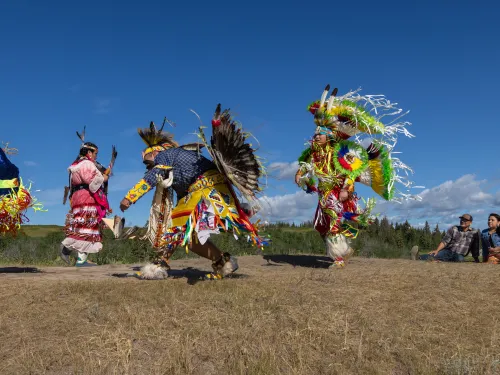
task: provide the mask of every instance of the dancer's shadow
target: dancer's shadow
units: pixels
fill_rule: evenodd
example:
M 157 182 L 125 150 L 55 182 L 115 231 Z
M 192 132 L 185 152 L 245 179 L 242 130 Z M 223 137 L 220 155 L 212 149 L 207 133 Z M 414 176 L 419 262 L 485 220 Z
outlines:
M 168 277 L 174 279 L 186 278 L 189 285 L 193 285 L 201 281 L 211 281 L 206 278 L 206 275 L 212 271 L 210 271 L 197 269 L 192 267 L 188 267 L 183 269 L 171 269 L 167 271 Z M 226 278 L 234 279 L 247 277 L 247 275 L 236 273 L 235 274 L 231 274 L 225 277 Z M 128 274 L 114 274 L 111 276 L 120 277 L 127 277 Z M 136 266 L 131 269 L 135 271 L 140 271 L 141 267 L 140 266 Z
M 0 267 L 0 274 L 5 273 L 5 274 L 10 273 L 42 273 L 43 271 L 35 267 Z
M 305 255 L 298 255 L 278 254 L 274 255 L 263 255 L 263 258 L 268 262 L 263 266 L 278 266 L 283 263 L 289 264 L 295 267 L 297 266 L 301 267 L 318 268 L 328 268 L 333 262 L 330 258 L 325 256 Z

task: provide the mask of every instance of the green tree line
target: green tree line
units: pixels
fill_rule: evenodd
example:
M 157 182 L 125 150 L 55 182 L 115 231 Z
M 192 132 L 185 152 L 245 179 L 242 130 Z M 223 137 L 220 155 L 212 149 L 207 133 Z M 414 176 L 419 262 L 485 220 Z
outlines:
M 437 225 L 432 231 L 427 221 L 422 229 L 413 227 L 407 222 L 403 223 L 391 223 L 386 217 L 376 220 L 365 230 L 360 232 L 357 238 L 351 242 L 356 255 L 364 257 L 393 258 L 408 258 L 411 247 L 417 244 L 423 252 L 436 248 L 443 234 Z M 313 228 L 313 222 L 305 222 L 297 225 L 283 222 L 277 222 L 261 228 L 260 235 L 270 239 L 270 245 L 261 250 L 252 245 L 247 239 L 246 235 L 241 235 L 237 241 L 232 233 L 224 233 L 211 237 L 212 241 L 223 250 L 235 255 L 270 254 L 316 254 L 321 255 L 325 253 L 323 241 L 317 232 Z M 0 237 L 0 264 L 39 264 L 46 265 L 63 264 L 58 256 L 60 243 L 64 238 L 63 230 L 50 233 L 42 237 L 31 237 L 21 233 L 15 238 L 8 236 Z M 147 262 L 155 257 L 155 252 L 148 241 L 143 241 L 136 239 L 115 240 L 109 231 L 105 231 L 103 241 L 103 251 L 90 257 L 99 264 L 120 263 L 134 263 Z M 178 248 L 173 258 L 196 256 L 182 248 Z

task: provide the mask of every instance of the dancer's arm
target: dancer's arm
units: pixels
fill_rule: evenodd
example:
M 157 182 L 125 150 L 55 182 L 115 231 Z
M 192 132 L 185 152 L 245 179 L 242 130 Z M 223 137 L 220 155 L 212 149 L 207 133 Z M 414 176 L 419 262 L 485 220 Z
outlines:
M 120 208 L 122 212 L 129 208 L 133 204 L 137 201 L 154 187 L 156 186 L 158 180 L 157 176 L 160 174 L 164 175 L 168 175 L 168 173 L 173 173 L 172 168 L 173 167 L 161 165 L 156 165 L 155 167 L 148 171 L 140 181 L 130 190 L 128 192 L 120 204 Z M 171 177 L 169 182 L 173 182 Z
M 451 241 L 453 237 L 454 227 L 451 227 L 446 233 L 443 237 L 436 250 L 429 252 L 429 254 L 434 255 L 438 254 L 438 253 L 446 247 Z
M 444 244 L 446 243 L 440 242 L 440 243 L 437 248 L 437 249 L 428 253 L 429 254 L 433 255 L 437 255 L 441 250 L 443 250 L 446 245 Z

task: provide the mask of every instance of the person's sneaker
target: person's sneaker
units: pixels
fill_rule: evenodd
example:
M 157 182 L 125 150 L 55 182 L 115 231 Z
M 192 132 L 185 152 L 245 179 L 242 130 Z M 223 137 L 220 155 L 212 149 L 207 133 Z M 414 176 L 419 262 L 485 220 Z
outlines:
M 61 245 L 60 252 L 60 257 L 66 264 L 70 265 L 71 263 L 70 254 L 71 256 L 71 251 L 68 249 L 63 245 Z
M 91 263 L 86 261 L 82 263 L 78 263 L 78 262 L 74 265 L 77 267 L 93 267 L 98 265 L 94 263 Z

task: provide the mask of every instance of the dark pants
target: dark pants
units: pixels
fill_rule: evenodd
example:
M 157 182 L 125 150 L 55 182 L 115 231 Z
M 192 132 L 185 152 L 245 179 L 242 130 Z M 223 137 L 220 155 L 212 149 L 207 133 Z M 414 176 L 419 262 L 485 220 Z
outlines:
M 436 260 L 446 262 L 464 262 L 464 256 L 460 254 L 455 253 L 448 249 L 443 249 L 435 255 L 425 254 L 422 255 L 418 258 L 421 260 Z
M 488 248 L 484 249 L 483 247 L 482 252 L 482 258 L 483 262 L 487 262 L 489 255 L 489 250 Z

